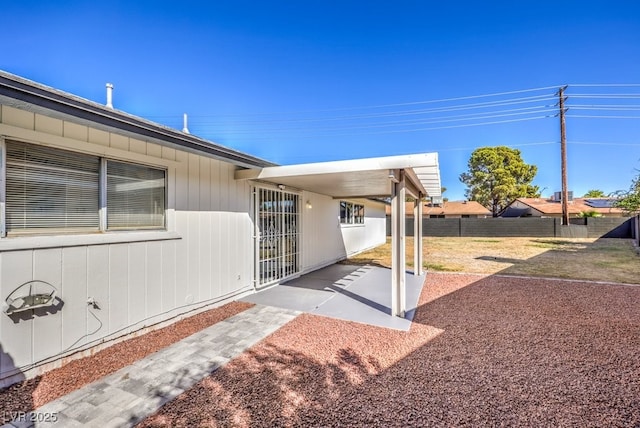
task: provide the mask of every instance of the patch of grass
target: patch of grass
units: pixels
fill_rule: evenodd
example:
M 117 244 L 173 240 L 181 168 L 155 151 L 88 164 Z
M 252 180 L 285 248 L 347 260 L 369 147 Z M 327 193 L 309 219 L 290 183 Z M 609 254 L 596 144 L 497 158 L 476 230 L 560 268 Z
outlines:
M 584 243 L 571 240 L 545 240 L 533 239 L 527 246 L 538 248 L 542 248 L 547 249 L 561 251 L 573 251 L 586 248 Z
M 459 266 L 444 265 L 442 264 L 423 262 L 423 267 L 427 269 L 428 270 L 444 272 L 459 272 L 463 271 L 463 267 Z
M 564 239 L 516 238 L 491 239 L 446 237 L 423 238 L 424 250 L 424 265 L 428 270 L 446 272 L 463 272 L 489 274 L 502 273 L 506 274 L 631 283 L 640 284 L 640 257 L 630 240 L 620 239 L 591 239 L 569 238 Z M 351 258 L 346 263 L 363 264 L 368 263 L 387 267 L 391 267 L 391 246 L 389 238 L 386 244 Z M 413 237 L 406 237 L 406 257 L 408 265 L 413 263 Z
M 532 239 L 531 242 L 546 245 L 555 246 L 553 247 L 560 246 L 575 245 L 577 241 L 576 241 L 569 239 Z
M 625 253 L 629 250 L 625 247 L 619 246 L 599 246 L 597 250 L 602 252 L 621 253 Z

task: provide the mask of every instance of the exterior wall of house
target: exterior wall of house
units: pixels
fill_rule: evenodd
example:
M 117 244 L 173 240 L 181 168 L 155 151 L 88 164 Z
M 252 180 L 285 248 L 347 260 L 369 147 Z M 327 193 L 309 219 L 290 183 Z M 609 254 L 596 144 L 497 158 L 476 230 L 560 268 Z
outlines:
M 383 204 L 368 200 L 353 200 L 353 202 L 361 203 L 365 205 L 365 221 L 364 225 L 342 225 L 341 229 L 343 240 L 347 255 L 352 255 L 385 243 L 386 237 L 386 218 Z
M 340 225 L 339 201 L 327 196 L 304 191 L 301 196 L 302 206 L 302 260 L 301 273 L 309 272 L 346 257 L 346 250 L 343 242 Z M 307 207 L 307 202 L 311 203 L 311 208 Z
M 167 232 L 116 232 L 105 234 L 53 236 L 19 236 L 0 239 L 0 305 L 15 288 L 28 281 L 43 280 L 54 286 L 64 306 L 48 314 L 38 310 L 35 316 L 0 314 L 0 381 L 25 368 L 110 339 L 252 289 L 252 221 L 250 217 L 250 187 L 247 182 L 234 180 L 234 165 L 165 147 L 156 144 L 5 106 L 0 106 L 0 134 L 8 139 L 47 145 L 167 168 Z M 94 298 L 100 309 L 87 305 L 88 297 Z
M 385 243 L 385 213 L 383 204 L 361 199 L 347 200 L 365 205 L 365 223 L 356 225 L 341 225 L 340 220 L 340 200 L 309 192 L 303 192 L 302 197 L 303 222 L 302 239 L 303 256 L 302 261 L 302 272 L 308 272 L 343 259 L 348 256 Z M 307 202 L 311 203 L 311 208 L 307 207 Z
M 167 231 L 116 232 L 75 235 L 23 236 L 0 238 L 0 306 L 14 289 L 27 282 L 37 280 L 45 281 L 55 287 L 63 306 L 54 309 L 31 310 L 9 316 L 0 312 L 0 387 L 37 374 L 39 369 L 59 365 L 62 358 L 99 345 L 138 330 L 252 291 L 254 271 L 254 232 L 250 181 L 233 179 L 235 168 L 232 164 L 96 128 L 0 105 L 0 135 L 11 140 L 44 145 L 164 168 L 167 172 Z M 370 201 L 355 200 L 365 205 L 365 225 L 341 226 L 339 220 L 339 200 L 308 192 L 301 192 L 302 228 L 302 274 L 385 242 L 384 205 Z M 90 297 L 97 303 L 96 307 L 86 303 Z

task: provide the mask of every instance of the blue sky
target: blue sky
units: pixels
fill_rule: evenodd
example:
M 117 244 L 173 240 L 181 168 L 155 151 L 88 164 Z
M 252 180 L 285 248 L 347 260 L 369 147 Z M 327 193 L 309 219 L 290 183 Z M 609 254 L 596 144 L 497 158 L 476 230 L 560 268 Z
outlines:
M 560 189 L 559 123 L 554 95 L 560 85 L 569 84 L 567 122 L 569 188 L 579 195 L 594 187 L 609 192 L 627 188 L 640 167 L 640 86 L 580 86 L 576 84 L 640 84 L 640 4 L 634 1 L 392 1 L 201 1 L 38 2 L 26 0 L 2 5 L 4 42 L 0 69 L 100 102 L 105 102 L 105 82 L 114 83 L 114 107 L 180 129 L 184 112 L 189 113 L 189 129 L 195 135 L 283 164 L 439 151 L 442 180 L 450 200 L 464 199 L 464 186 L 458 179 L 475 147 L 505 145 L 519 148 L 525 161 L 539 166 L 535 182 L 547 195 Z

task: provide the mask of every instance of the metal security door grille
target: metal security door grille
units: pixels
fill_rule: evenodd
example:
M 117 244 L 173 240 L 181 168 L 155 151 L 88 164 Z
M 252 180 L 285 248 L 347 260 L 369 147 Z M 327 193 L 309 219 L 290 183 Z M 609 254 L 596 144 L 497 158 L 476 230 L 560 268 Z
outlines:
M 299 226 L 300 222 L 299 205 L 299 195 L 290 192 L 260 188 L 256 188 L 256 219 L 258 230 L 256 243 L 257 249 L 257 270 L 256 275 L 258 286 L 272 283 L 295 274 L 299 271 Z

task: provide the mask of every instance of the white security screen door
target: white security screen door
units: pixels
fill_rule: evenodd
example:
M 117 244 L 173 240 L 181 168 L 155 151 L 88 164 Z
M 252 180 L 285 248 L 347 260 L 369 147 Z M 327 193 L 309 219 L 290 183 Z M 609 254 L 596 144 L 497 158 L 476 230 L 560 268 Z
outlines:
M 299 243 L 300 227 L 299 194 L 283 191 L 264 188 L 255 188 L 255 216 L 257 229 L 256 234 L 256 278 L 258 287 L 264 285 L 275 282 L 299 272 Z

